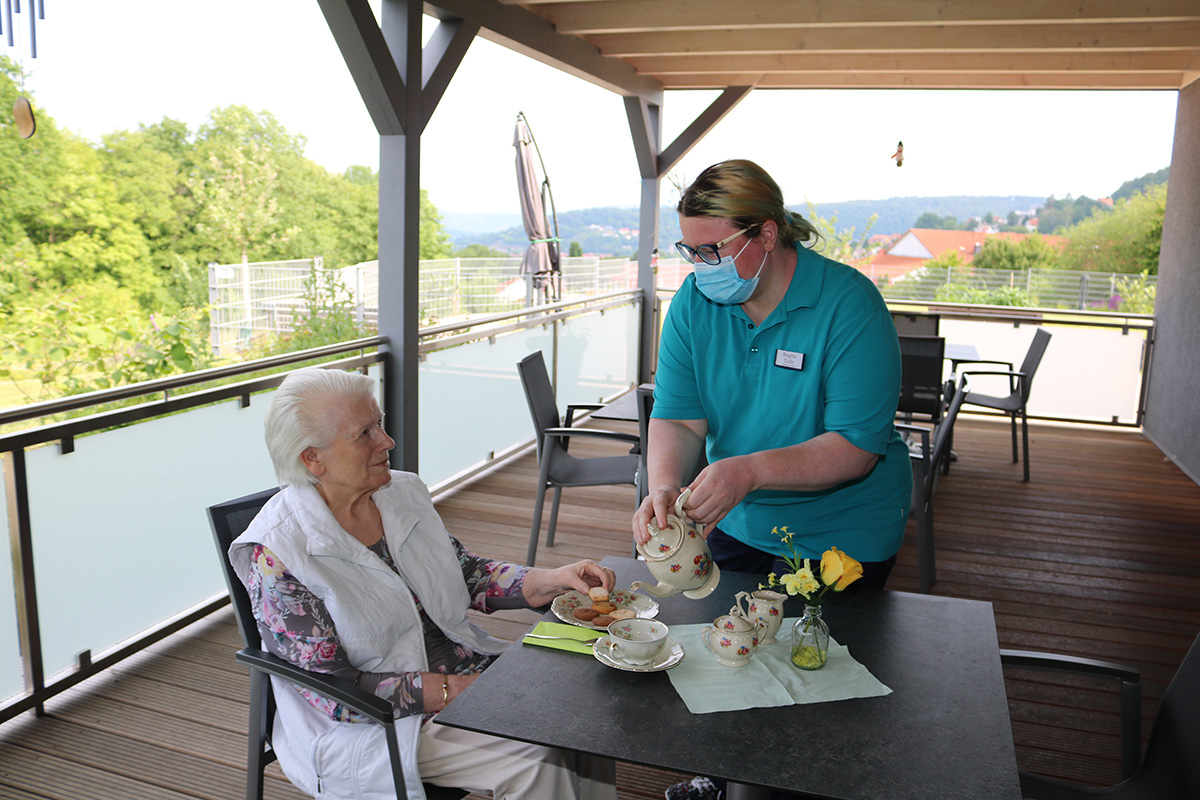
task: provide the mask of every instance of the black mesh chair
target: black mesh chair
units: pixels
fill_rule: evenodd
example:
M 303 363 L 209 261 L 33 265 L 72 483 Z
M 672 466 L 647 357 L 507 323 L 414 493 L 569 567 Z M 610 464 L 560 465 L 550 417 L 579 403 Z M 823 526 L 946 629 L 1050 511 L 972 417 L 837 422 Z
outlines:
M 918 583 L 920 592 L 928 593 L 936 577 L 933 501 L 940 464 L 949 459 L 949 446 L 954 423 L 966 396 L 966 378 L 960 378 L 949 407 L 939 422 L 931 428 L 913 424 L 897 423 L 896 428 L 910 440 L 910 458 L 913 468 L 912 514 L 916 516 L 917 528 Z
M 1141 753 L 1141 700 L 1140 677 L 1136 669 L 1112 663 L 1037 652 L 1001 650 L 1001 663 L 1007 669 L 1050 670 L 1074 675 L 1115 679 L 1120 683 L 1122 782 L 1110 787 L 1086 787 L 1024 771 L 1020 773 L 1022 795 L 1031 800 L 1080 800 L 1102 798 L 1113 800 L 1162 800 L 1200 797 L 1200 709 L 1200 640 L 1199 636 L 1193 643 L 1163 695 L 1149 736 L 1144 757 Z
M 260 649 L 261 642 L 248 593 L 233 569 L 227 555 L 230 545 L 248 526 L 264 505 L 279 489 L 274 488 L 208 507 L 208 512 L 218 556 L 229 592 L 235 618 L 245 646 L 235 654 L 235 659 L 250 668 L 250 693 L 246 800 L 261 800 L 263 794 L 264 768 L 277 759 L 270 743 L 276 708 L 270 676 L 275 675 L 353 709 L 379 724 L 384 725 L 398 800 L 407 798 L 391 703 L 345 679 L 306 670 Z M 428 800 L 458 800 L 469 793 L 460 789 L 424 784 Z
M 972 392 L 965 399 L 965 403 L 1005 412 L 1011 420 L 1013 464 L 1018 462 L 1017 418 L 1020 417 L 1022 430 L 1024 481 L 1030 480 L 1028 428 L 1026 408 L 1034 376 L 1052 335 L 1043 328 L 1038 328 L 1019 370 L 1014 370 L 1011 362 L 986 360 L 967 362 L 963 371 L 975 377 L 989 375 L 1007 377 L 1009 382 L 1009 395 L 995 396 Z M 1001 371 L 988 371 L 973 369 L 973 364 L 1000 364 L 1008 368 Z
M 577 457 L 567 452 L 571 438 L 597 438 L 628 443 L 632 448 L 641 444 L 638 435 L 597 429 L 572 427 L 574 412 L 580 409 L 598 409 L 600 405 L 569 405 L 565 422 L 560 418 L 554 392 L 541 351 L 536 351 L 518 362 L 518 371 L 524 388 L 535 430 L 539 473 L 526 565 L 534 566 L 546 491 L 553 488 L 553 500 L 546 538 L 546 546 L 553 546 L 562 488 L 567 487 L 636 484 L 640 454 L 634 453 L 617 456 Z

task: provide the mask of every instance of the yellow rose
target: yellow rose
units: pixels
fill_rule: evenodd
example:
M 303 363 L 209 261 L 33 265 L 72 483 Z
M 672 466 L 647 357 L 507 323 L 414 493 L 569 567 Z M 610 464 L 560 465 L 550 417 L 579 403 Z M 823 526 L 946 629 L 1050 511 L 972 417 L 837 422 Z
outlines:
M 822 555 L 821 572 L 822 582 L 836 591 L 841 591 L 862 576 L 862 567 L 860 563 L 835 547 L 832 547 Z

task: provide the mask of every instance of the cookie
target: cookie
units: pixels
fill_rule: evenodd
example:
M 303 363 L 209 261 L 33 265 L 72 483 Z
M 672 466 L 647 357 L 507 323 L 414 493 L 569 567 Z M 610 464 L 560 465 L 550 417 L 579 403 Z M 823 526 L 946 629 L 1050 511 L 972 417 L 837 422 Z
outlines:
M 591 608 L 579 608 L 574 611 L 573 614 L 576 618 L 582 621 L 589 622 L 593 620 L 601 614 L 597 611 Z
M 609 600 L 609 591 L 601 586 L 589 588 L 588 594 L 589 598 L 594 602 Z
M 617 609 L 616 605 L 608 601 L 602 601 L 598 602 L 594 602 L 591 607 L 600 614 L 608 614 Z
M 592 620 L 592 624 L 598 627 L 605 628 L 615 620 L 610 615 L 599 615 Z
M 619 608 L 607 614 L 614 620 L 633 618 L 637 616 L 636 612 L 634 610 L 626 608 Z

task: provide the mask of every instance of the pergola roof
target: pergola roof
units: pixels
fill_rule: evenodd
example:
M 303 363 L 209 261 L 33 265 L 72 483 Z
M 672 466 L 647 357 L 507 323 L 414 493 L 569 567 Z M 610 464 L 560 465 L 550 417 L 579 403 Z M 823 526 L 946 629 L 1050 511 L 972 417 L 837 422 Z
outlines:
M 482 25 L 478 34 L 626 95 L 635 94 L 650 100 L 664 89 L 720 89 L 733 86 L 758 88 L 1093 89 L 1178 90 L 1200 77 L 1200 0 L 771 0 L 440 0 L 425 5 L 428 14 L 468 18 Z

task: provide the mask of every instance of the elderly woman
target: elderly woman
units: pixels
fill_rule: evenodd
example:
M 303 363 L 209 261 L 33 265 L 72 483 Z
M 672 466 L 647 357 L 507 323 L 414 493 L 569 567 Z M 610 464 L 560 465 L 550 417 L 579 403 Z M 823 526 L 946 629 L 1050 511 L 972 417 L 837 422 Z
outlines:
M 387 453 L 395 444 L 384 430 L 372 380 L 364 375 L 312 368 L 293 373 L 281 384 L 266 416 L 266 441 L 282 488 L 228 551 L 232 564 L 249 591 L 265 649 L 306 669 L 347 677 L 393 703 L 409 798 L 423 798 L 422 782 L 493 793 L 495 798 L 616 798 L 612 762 L 440 726 L 435 719 L 507 645 L 468 622 L 467 608 L 542 606 L 564 591 L 613 586 L 614 573 L 588 560 L 552 570 L 527 568 L 481 558 L 467 551 L 443 526 L 426 487 L 416 475 L 390 470 Z M 273 746 L 288 778 L 307 793 L 324 798 L 395 798 L 383 729 L 329 700 L 276 681 L 277 714 Z

